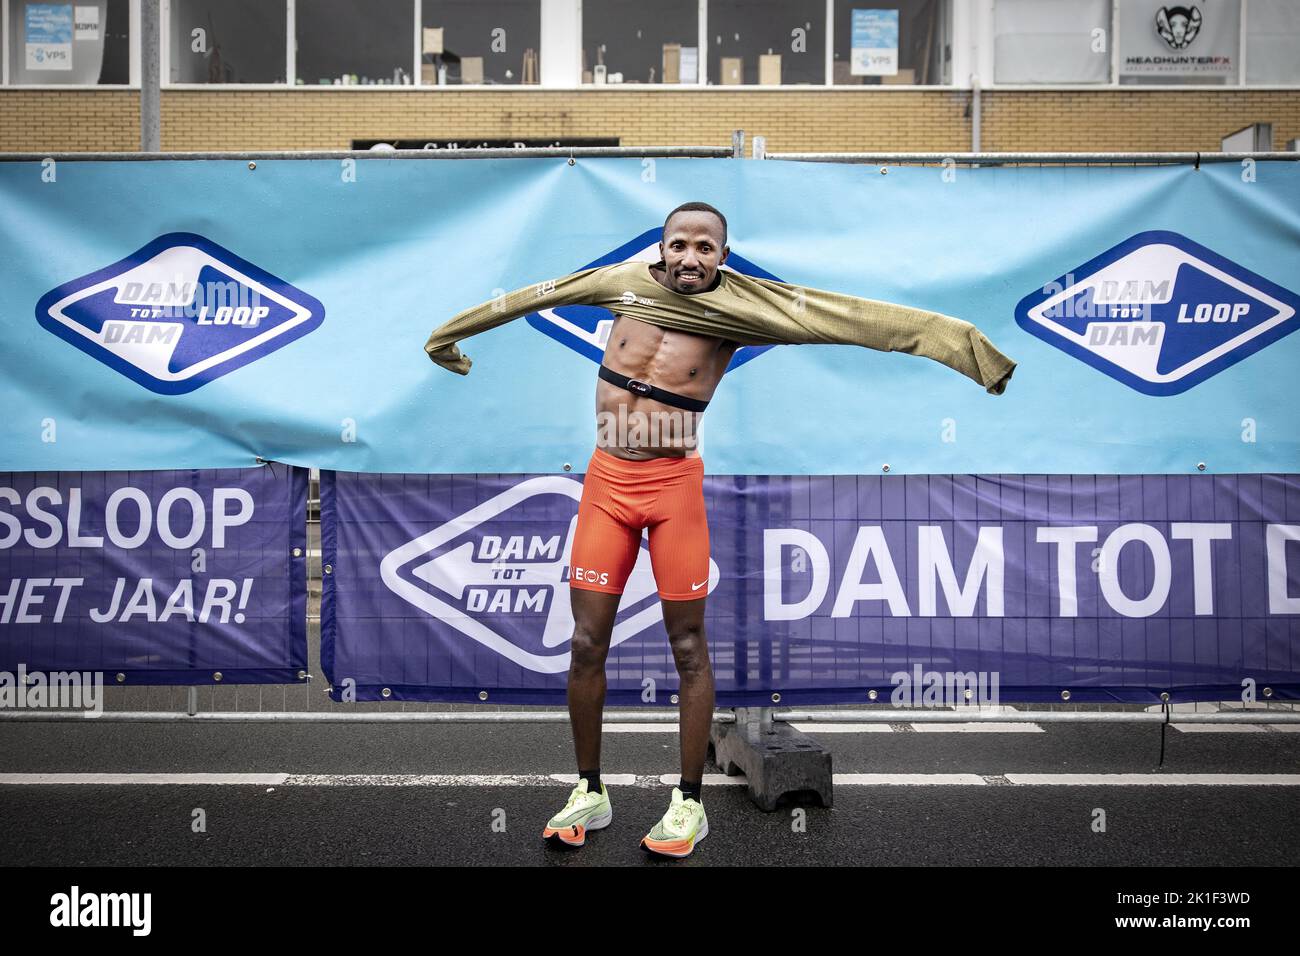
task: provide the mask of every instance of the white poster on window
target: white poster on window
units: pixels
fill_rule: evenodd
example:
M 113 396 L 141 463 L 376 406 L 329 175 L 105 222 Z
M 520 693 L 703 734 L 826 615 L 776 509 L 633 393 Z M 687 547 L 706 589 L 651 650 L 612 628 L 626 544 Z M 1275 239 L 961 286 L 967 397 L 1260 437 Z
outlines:
M 896 75 L 898 71 L 899 15 L 897 10 L 856 9 L 852 11 L 851 28 L 851 75 Z
M 1180 4 L 1167 3 L 1160 0 L 1126 0 L 1120 6 L 1120 73 L 1127 76 L 1218 77 L 1235 75 L 1238 67 L 1240 27 L 1240 5 L 1238 0 L 1185 0 Z
M 93 40 L 98 40 L 100 35 L 99 12 L 99 6 L 76 5 L 75 9 L 74 22 L 74 40 L 78 41 Z
M 31 71 L 70 71 L 72 67 L 73 10 L 72 4 L 26 3 L 24 14 L 25 67 Z
M 683 46 L 680 50 L 680 57 L 679 84 L 698 84 L 698 47 L 687 47 Z

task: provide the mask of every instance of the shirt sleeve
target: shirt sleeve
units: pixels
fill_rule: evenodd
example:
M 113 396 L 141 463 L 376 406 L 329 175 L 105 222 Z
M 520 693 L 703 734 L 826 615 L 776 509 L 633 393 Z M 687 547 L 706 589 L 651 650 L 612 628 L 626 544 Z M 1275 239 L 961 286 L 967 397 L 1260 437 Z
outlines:
M 851 344 L 882 351 L 896 351 L 936 360 L 981 384 L 989 394 L 1002 395 L 1017 363 L 998 350 L 972 322 L 935 312 L 824 290 L 802 287 L 787 283 L 757 279 L 767 293 L 780 299 L 771 303 L 780 307 L 768 315 L 780 315 L 787 320 L 787 344 Z
M 609 266 L 584 270 L 559 278 L 544 281 L 512 291 L 460 312 L 435 329 L 427 339 L 424 349 L 429 358 L 438 365 L 462 375 L 468 374 L 473 361 L 459 349 L 456 341 L 481 333 L 538 310 L 569 304 L 601 304 L 604 300 L 604 274 Z

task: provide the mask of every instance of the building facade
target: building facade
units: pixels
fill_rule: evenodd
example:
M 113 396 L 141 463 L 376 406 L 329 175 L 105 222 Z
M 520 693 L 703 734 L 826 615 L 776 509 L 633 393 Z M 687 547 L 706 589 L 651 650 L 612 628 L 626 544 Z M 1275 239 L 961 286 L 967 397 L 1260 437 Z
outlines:
M 162 0 L 160 36 L 162 146 L 163 150 L 347 149 L 385 142 L 408 146 L 597 142 L 624 145 L 726 145 L 734 128 L 765 137 L 769 151 L 1082 151 L 1219 150 L 1229 134 L 1260 123 L 1256 144 L 1284 150 L 1300 136 L 1300 3 L 1290 0 L 879 0 L 223 0 Z M 140 0 L 90 0 L 65 4 L 2 0 L 0 151 L 134 150 L 139 148 Z

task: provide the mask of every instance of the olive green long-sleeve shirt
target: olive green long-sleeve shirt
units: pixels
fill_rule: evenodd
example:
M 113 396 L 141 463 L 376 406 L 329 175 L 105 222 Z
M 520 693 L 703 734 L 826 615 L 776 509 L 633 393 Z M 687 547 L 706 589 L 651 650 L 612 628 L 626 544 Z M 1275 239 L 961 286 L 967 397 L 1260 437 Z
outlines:
M 513 291 L 459 313 L 431 333 L 424 350 L 435 363 L 460 374 L 467 374 L 473 362 L 457 348 L 457 341 L 543 309 L 572 304 L 600 306 L 664 328 L 731 340 L 743 345 L 794 344 L 845 344 L 923 356 L 938 361 L 980 383 L 989 394 L 1002 395 L 1017 363 L 1002 353 L 970 322 L 934 312 L 755 277 L 722 268 L 719 281 L 711 291 L 691 294 L 677 293 L 655 280 L 646 261 L 631 261 L 588 269 Z

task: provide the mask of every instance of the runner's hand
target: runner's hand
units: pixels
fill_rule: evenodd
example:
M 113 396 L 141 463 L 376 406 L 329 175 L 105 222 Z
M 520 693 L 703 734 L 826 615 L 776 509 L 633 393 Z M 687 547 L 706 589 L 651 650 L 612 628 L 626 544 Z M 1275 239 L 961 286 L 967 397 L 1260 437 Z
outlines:
M 426 347 L 426 353 L 432 361 L 444 368 L 462 375 L 467 375 L 472 365 L 472 360 L 461 352 L 458 346 L 454 343 L 436 351 L 429 351 Z

